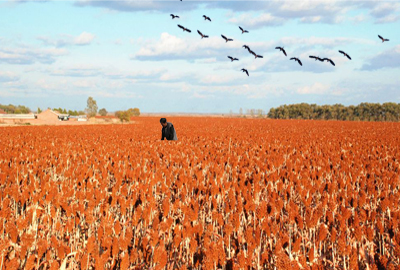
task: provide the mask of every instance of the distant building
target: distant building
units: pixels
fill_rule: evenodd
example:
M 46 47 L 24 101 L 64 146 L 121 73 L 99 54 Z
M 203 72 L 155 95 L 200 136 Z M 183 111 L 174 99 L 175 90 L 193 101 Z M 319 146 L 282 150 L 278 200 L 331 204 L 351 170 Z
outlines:
M 6 112 L 4 110 L 0 109 L 0 114 L 6 114 Z
M 26 114 L 14 114 L 0 113 L 0 119 L 18 120 L 27 120 L 36 119 L 37 115 L 33 114 L 34 113 Z
M 76 116 L 70 115 L 69 118 L 72 119 L 79 121 L 87 121 L 87 116 L 85 115 L 80 115 Z
M 69 115 L 67 114 L 61 114 L 56 111 L 50 110 L 52 109 L 48 109 L 37 115 L 37 117 L 38 119 L 44 121 L 48 123 L 60 121 L 64 121 L 69 120 Z
M 62 114 L 57 111 L 52 110 L 48 109 L 38 114 L 9 114 L 0 112 L 0 124 L 14 124 L 21 125 L 19 124 L 40 125 L 66 125 L 83 124 L 77 122 L 88 122 L 86 115 L 72 116 L 68 114 Z

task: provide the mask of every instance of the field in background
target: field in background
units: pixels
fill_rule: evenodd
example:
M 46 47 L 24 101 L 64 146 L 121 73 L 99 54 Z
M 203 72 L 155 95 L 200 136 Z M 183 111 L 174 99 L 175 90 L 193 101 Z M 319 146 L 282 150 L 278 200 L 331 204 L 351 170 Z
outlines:
M 131 125 L 37 126 L 0 128 L 0 262 L 5 269 L 166 269 L 295 269 L 398 269 L 400 254 L 400 195 L 400 123 L 388 123 L 282 120 L 186 117 L 166 118 L 176 127 L 178 142 L 161 141 L 161 127 L 158 117 L 140 117 Z

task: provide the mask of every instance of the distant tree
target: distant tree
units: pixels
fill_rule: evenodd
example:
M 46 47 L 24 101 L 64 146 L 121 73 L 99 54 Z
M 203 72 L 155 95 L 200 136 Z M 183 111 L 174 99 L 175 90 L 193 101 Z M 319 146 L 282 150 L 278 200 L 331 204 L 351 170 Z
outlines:
M 39 114 L 43 111 L 38 107 L 37 112 Z
M 27 114 L 31 112 L 31 110 L 27 107 L 20 105 L 16 106 L 11 104 L 7 105 L 1 105 L 0 103 L 0 109 L 4 110 L 7 114 Z
M 137 107 L 133 108 L 131 108 L 127 111 L 132 115 L 130 116 L 140 116 L 140 112 L 139 108 L 135 108 Z
M 67 110 L 66 109 L 62 109 L 61 107 L 59 108 L 53 108 L 53 111 L 56 111 L 60 113 L 61 114 L 68 114 Z
M 129 111 L 117 111 L 116 113 L 115 111 L 115 116 L 120 119 L 121 122 L 125 122 L 123 121 L 129 122 L 131 117 L 131 113 L 130 115 Z
M 106 116 L 108 112 L 107 111 L 105 108 L 103 108 L 99 110 L 99 114 L 102 116 Z
M 87 100 L 87 104 L 86 111 L 88 116 L 90 117 L 94 117 L 97 113 L 98 109 L 97 102 L 91 97 L 90 96 Z
M 241 107 L 239 111 L 240 116 L 244 115 L 243 114 L 243 109 Z
M 351 105 L 347 107 L 341 104 L 327 105 L 320 106 L 315 104 L 300 103 L 302 104 L 283 105 L 276 108 L 271 108 L 268 114 L 268 117 L 278 119 L 309 119 L 332 120 L 341 120 L 364 121 L 400 121 L 400 104 L 392 103 L 386 103 L 382 104 L 376 103 L 361 103 L 356 106 Z

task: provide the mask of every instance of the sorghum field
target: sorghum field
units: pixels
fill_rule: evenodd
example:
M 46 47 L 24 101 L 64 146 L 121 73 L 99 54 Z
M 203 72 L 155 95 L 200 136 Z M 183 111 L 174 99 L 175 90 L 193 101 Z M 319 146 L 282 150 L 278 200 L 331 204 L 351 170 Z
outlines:
M 176 117 L 166 119 L 174 124 L 179 142 L 161 141 L 161 126 L 158 118 L 139 117 L 134 124 L 120 125 L 0 127 L 0 251 L 1 269 L 357 269 L 400 269 L 400 176 L 400 123 L 387 123 Z

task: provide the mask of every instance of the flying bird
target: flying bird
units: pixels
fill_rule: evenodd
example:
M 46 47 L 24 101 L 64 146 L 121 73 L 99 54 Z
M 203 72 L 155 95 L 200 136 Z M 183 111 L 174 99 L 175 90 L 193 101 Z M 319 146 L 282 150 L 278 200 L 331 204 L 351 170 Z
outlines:
M 283 47 L 277 47 L 274 49 L 278 49 L 283 52 L 285 56 L 287 56 L 286 52 Z
M 351 58 L 348 54 L 343 51 L 339 50 L 339 53 L 343 54 L 345 56 L 350 60 L 351 60 Z
M 316 62 L 316 60 L 318 60 L 322 62 L 324 61 L 324 60 L 316 56 L 309 56 L 309 58 L 314 58 Z
M 179 18 L 179 16 L 172 14 L 169 15 L 173 18 L 171 19 Z
M 251 51 L 249 46 L 245 45 L 241 46 L 243 47 L 249 51 L 250 52 Z
M 182 31 L 186 31 L 190 33 L 192 31 L 190 30 L 189 29 L 182 26 L 178 24 L 179 29 L 180 28 L 184 30 Z
M 208 35 L 204 35 L 198 30 L 196 31 L 200 34 L 198 35 L 201 35 L 202 38 L 208 38 L 209 36 Z
M 211 23 L 211 21 L 210 17 L 209 17 L 205 15 L 203 15 L 203 16 L 205 20 L 209 20 Z
M 239 59 L 231 57 L 232 56 L 227 56 L 231 61 L 232 62 L 236 60 L 238 61 Z
M 255 56 L 255 60 L 257 58 L 263 58 L 263 56 L 259 55 L 257 55 L 254 51 L 250 50 L 249 51 L 250 53 Z
M 294 57 L 289 59 L 291 60 L 295 60 L 296 61 L 302 66 L 302 63 L 298 58 Z
M 245 68 L 241 69 L 241 71 L 245 72 L 247 75 L 248 77 L 249 75 L 249 74 L 247 70 L 248 69 L 243 69 Z
M 388 39 L 384 39 L 382 36 L 378 35 L 378 37 L 383 41 L 381 42 L 388 41 L 390 40 Z
M 321 60 L 325 61 L 325 60 L 329 62 L 334 66 L 335 66 L 335 64 L 331 59 L 327 58 L 324 58 Z
M 245 33 L 250 33 L 248 31 L 243 29 L 243 28 L 239 26 L 239 28 L 242 32 L 242 34 Z
M 226 42 L 231 41 L 233 41 L 233 39 L 226 38 L 224 35 L 221 35 L 222 38 L 225 39 Z

